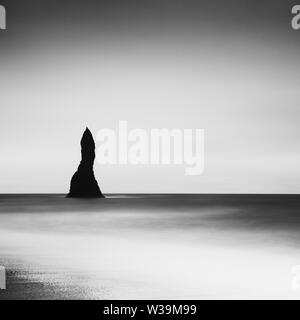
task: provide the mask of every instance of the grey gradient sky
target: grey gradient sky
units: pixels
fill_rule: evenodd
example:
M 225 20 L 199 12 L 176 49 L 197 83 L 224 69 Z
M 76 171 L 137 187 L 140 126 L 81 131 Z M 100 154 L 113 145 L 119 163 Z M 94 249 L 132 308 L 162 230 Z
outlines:
M 0 148 L 0 192 L 68 192 L 70 179 L 80 160 L 79 140 L 87 125 L 95 135 L 100 128 L 117 128 L 118 120 L 128 120 L 130 128 L 204 128 L 206 132 L 205 172 L 200 176 L 184 176 L 184 167 L 172 166 L 95 166 L 96 176 L 103 192 L 165 192 L 260 193 L 300 193 L 300 179 L 299 121 L 300 113 L 300 33 L 291 29 L 291 8 L 297 1 L 277 0 L 252 1 L 238 0 L 201 1 L 181 0 L 123 1 L 119 0 L 93 1 L 0 0 L 7 10 L 7 31 L 0 31 Z

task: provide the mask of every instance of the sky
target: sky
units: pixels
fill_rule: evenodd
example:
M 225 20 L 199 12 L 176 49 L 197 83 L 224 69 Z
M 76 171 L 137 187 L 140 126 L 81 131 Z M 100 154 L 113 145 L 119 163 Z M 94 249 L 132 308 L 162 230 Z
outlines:
M 117 129 L 119 120 L 126 120 L 131 128 L 141 128 L 147 130 L 154 128 L 205 129 L 205 168 L 202 175 L 188 177 L 184 173 L 184 166 L 118 165 L 95 165 L 95 173 L 101 189 L 105 193 L 300 193 L 300 179 L 299 121 L 300 113 L 300 32 L 291 28 L 291 10 L 296 1 L 278 0 L 263 0 L 259 1 L 231 0 L 204 1 L 200 0 L 113 0 L 99 1 L 0 0 L 7 10 L 7 31 L 0 30 L 0 193 L 68 193 L 70 180 L 80 161 L 80 138 L 87 125 L 95 135 L 102 128 Z

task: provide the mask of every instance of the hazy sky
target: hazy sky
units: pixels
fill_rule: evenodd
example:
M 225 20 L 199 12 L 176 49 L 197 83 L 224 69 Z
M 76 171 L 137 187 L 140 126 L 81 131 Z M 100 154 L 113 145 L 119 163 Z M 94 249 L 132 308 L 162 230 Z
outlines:
M 300 32 L 291 29 L 291 8 L 298 1 L 276 0 L 221 0 L 217 1 L 167 0 L 112 0 L 100 1 L 0 0 L 7 10 L 7 31 L 0 31 L 0 148 L 0 192 L 68 192 L 71 175 L 76 171 L 80 158 L 79 142 L 86 125 L 95 133 L 102 128 L 117 128 L 118 120 L 127 120 L 131 128 L 205 128 L 205 172 L 200 176 L 184 176 L 184 166 L 95 166 L 96 177 L 103 192 L 151 192 L 298 193 L 300 189 L 300 130 L 299 126 L 300 108 Z

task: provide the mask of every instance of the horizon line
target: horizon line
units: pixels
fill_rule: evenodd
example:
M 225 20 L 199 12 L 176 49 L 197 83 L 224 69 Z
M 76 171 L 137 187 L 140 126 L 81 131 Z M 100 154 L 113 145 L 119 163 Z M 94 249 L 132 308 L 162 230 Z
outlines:
M 113 193 L 109 192 L 111 193 L 103 193 L 103 194 L 108 196 L 113 195 L 267 195 L 287 195 L 300 196 L 300 193 L 210 193 L 212 192 L 206 193 L 178 193 L 180 192 L 174 193 L 170 193 L 166 192 L 162 193 L 153 193 L 149 192 L 145 193 L 133 192 L 126 193 L 118 192 Z M 39 193 L 32 192 L 26 193 L 18 192 L 16 193 L 0 193 L 0 197 L 2 195 L 66 195 L 69 193 L 59 193 L 51 192 L 45 193 L 47 192 Z

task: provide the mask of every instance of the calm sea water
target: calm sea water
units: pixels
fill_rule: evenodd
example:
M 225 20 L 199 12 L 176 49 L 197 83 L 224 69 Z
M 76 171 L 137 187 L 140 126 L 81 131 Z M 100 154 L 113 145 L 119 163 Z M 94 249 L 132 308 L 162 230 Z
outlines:
M 300 291 L 297 287 L 297 276 L 292 269 L 300 265 L 300 196 L 284 195 L 111 195 L 104 199 L 85 200 L 67 199 L 62 195 L 0 195 L 0 264 L 7 268 L 7 290 L 0 291 L 0 299 L 189 299 L 300 298 Z

